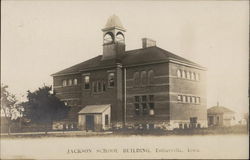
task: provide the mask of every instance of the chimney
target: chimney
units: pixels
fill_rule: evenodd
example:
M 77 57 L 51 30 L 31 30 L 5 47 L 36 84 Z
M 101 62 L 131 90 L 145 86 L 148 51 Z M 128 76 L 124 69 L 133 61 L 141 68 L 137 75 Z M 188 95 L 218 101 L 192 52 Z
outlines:
M 142 38 L 142 48 L 153 47 L 151 46 L 156 46 L 156 41 L 148 38 Z

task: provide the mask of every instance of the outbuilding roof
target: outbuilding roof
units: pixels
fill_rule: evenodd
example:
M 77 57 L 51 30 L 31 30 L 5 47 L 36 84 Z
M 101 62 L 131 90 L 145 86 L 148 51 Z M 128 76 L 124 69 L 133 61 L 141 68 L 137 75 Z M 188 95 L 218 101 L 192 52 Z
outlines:
M 208 114 L 214 114 L 229 113 L 235 113 L 235 112 L 225 107 L 221 106 L 216 106 L 209 108 L 207 111 Z
M 56 73 L 52 74 L 52 76 L 56 76 L 68 74 L 72 74 L 79 73 L 82 71 L 92 70 L 95 69 L 115 66 L 117 63 L 121 63 L 122 65 L 126 67 L 131 66 L 144 64 L 151 63 L 155 63 L 165 61 L 173 60 L 205 69 L 205 68 L 196 63 L 176 55 L 170 52 L 156 46 L 151 46 L 153 47 L 150 47 L 126 51 L 122 54 L 124 55 L 118 58 L 120 59 L 112 59 L 102 60 L 102 55 L 93 58 L 70 67 Z
M 88 105 L 83 108 L 83 109 L 78 112 L 78 114 L 84 114 L 93 113 L 91 114 L 96 113 L 103 113 L 106 109 L 110 108 L 111 105 L 109 104 L 105 104 L 103 105 Z

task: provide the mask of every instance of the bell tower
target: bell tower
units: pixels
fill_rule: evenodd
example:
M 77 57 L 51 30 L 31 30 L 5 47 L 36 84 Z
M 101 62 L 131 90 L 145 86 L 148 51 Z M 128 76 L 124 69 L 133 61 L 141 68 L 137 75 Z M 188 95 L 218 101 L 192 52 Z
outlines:
M 125 28 L 122 25 L 120 20 L 118 16 L 114 15 L 112 15 L 108 20 L 104 28 L 102 29 L 103 33 L 103 55 L 102 60 L 111 59 L 119 59 L 119 58 L 125 51 L 125 41 L 124 32 L 126 32 Z

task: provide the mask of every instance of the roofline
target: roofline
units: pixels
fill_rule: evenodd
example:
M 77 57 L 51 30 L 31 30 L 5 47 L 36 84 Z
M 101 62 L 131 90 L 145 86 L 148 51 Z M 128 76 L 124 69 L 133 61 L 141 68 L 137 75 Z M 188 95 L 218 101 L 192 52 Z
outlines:
M 187 66 L 206 71 L 207 69 L 205 67 L 199 66 L 181 61 L 177 59 L 171 58 L 168 59 L 159 61 L 150 62 L 146 63 L 133 64 L 129 65 L 122 65 L 122 68 L 127 68 L 131 67 L 147 65 L 154 64 L 168 63 L 170 62 Z M 117 64 L 115 64 L 115 65 L 103 67 L 100 67 L 88 68 L 80 70 L 77 72 L 66 73 L 60 74 L 52 74 L 51 76 L 55 77 L 60 76 L 76 74 L 80 74 L 82 72 L 98 70 L 111 68 L 116 67 Z
M 113 26 L 111 27 L 103 28 L 102 31 L 108 31 L 109 30 L 116 29 L 126 32 L 126 29 L 124 28 L 119 27 L 115 26 Z
M 189 63 L 187 63 L 183 61 L 173 58 L 169 58 L 169 62 L 170 62 L 183 65 L 190 67 L 191 67 L 202 70 L 207 71 L 207 69 L 206 68 L 202 66 Z

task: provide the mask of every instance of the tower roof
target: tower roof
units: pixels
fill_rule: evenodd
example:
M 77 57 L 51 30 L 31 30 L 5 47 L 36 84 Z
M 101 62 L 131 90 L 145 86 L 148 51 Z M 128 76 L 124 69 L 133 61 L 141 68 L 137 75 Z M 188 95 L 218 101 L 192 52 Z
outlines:
M 114 14 L 115 15 L 113 15 L 109 17 L 107 22 L 104 28 L 105 29 L 101 29 L 104 31 L 115 28 L 125 31 L 125 29 L 122 24 L 119 18 L 119 17 Z

